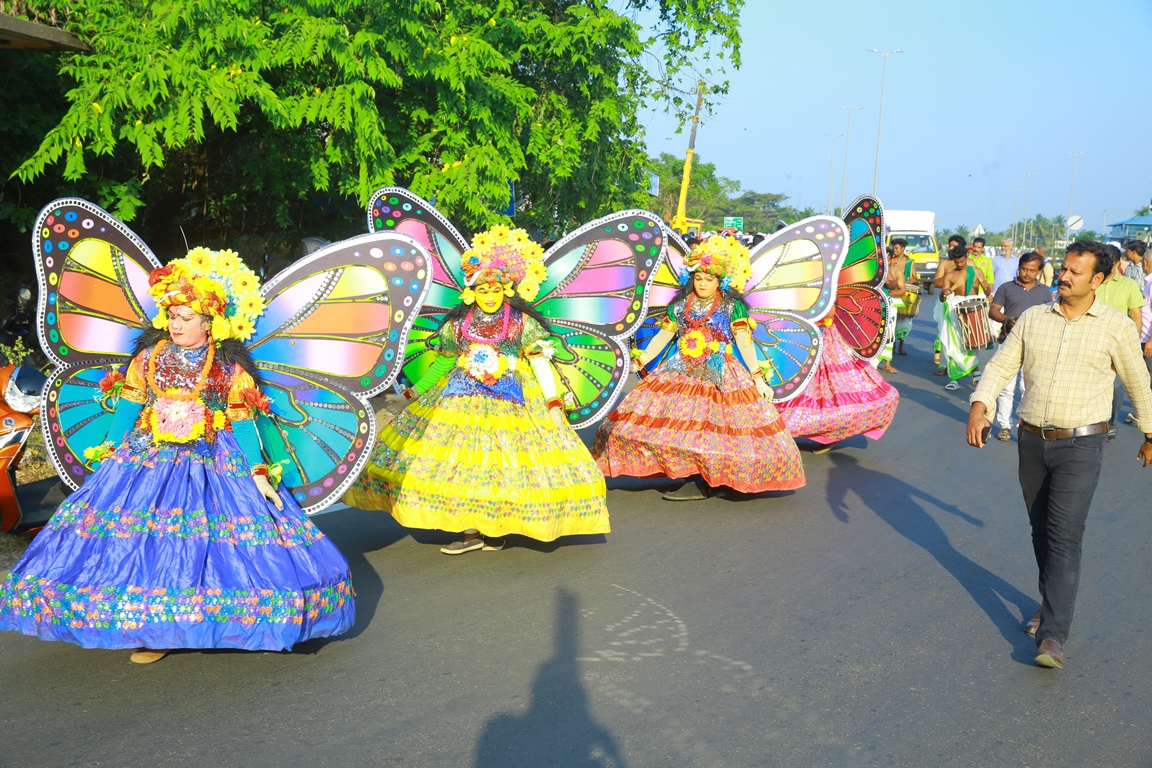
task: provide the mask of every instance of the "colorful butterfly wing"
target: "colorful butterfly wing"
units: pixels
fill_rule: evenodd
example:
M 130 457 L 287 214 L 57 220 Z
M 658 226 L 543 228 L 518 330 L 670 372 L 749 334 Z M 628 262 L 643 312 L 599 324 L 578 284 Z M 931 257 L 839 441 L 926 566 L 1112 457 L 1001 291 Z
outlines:
M 404 356 L 403 377 L 410 384 L 419 380 L 435 360 L 437 334 L 445 313 L 460 303 L 460 294 L 463 288 L 459 281 L 462 254 L 469 249 L 468 241 L 432 204 L 400 186 L 379 189 L 373 196 L 368 207 L 369 232 L 395 231 L 412 237 L 428 251 L 432 271 L 432 286 L 412 330 Z
M 758 322 L 752 336 L 758 359 L 777 402 L 790 399 L 800 393 L 814 374 L 822 351 L 822 335 L 815 324 L 832 310 L 835 285 L 847 245 L 844 223 L 836 217 L 816 215 L 778 232 L 754 248 L 750 255 L 752 275 L 745 287 L 745 298 L 751 317 Z
M 78 198 L 63 198 L 49 203 L 39 213 L 33 232 L 33 248 L 39 286 L 37 328 L 42 348 L 53 364 L 42 403 L 42 427 L 50 459 L 65 483 L 76 489 L 90 473 L 81 459 L 85 449 L 103 442 L 111 421 L 111 412 L 95 400 L 100 381 L 111 368 L 125 369 L 136 338 L 158 311 L 148 291 L 148 273 L 160 264 L 147 246 L 129 228 L 98 206 Z
M 889 327 L 889 300 L 882 290 L 887 271 L 887 260 L 884 248 L 884 225 L 882 204 L 873 197 L 865 195 L 860 197 L 845 209 L 844 221 L 849 233 L 849 246 L 839 275 L 834 323 L 851 348 L 860 356 L 867 359 L 879 354 Z
M 668 225 L 664 223 L 665 244 L 664 257 L 661 261 L 649 291 L 649 304 L 646 318 L 635 334 L 635 343 L 638 349 L 644 350 L 660 330 L 660 326 L 667 314 L 668 307 L 681 287 L 681 278 L 685 272 L 685 259 L 690 250 L 682 238 Z M 652 372 L 664 361 L 671 352 L 673 346 L 670 344 L 653 357 L 645 367 L 646 372 Z
M 40 413 L 43 434 L 49 457 L 60 477 L 73 489 L 78 488 L 92 472 L 84 463 L 84 449 L 104 443 L 114 412 L 96 399 L 101 393 L 99 382 L 112 370 L 126 371 L 125 357 L 90 360 L 54 371 L 44 391 Z
M 543 257 L 548 274 L 534 306 L 552 322 L 559 349 L 553 362 L 576 403 L 566 414 L 570 424 L 577 428 L 595 423 L 613 407 L 623 393 L 622 383 L 630 367 L 627 340 L 645 319 L 649 290 L 661 263 L 664 239 L 662 221 L 649 212 L 632 210 L 615 213 L 584 225 L 557 242 Z
M 33 233 L 33 247 L 39 285 L 38 310 L 38 329 L 43 350 L 56 365 L 63 367 L 82 361 L 129 355 L 138 333 L 149 325 L 158 308 L 148 292 L 148 275 L 159 263 L 143 241 L 124 225 L 99 207 L 77 198 L 55 200 L 40 211 Z
M 432 285 L 428 253 L 416 240 L 396 232 L 382 231 L 331 244 L 300 260 L 268 282 L 263 290 L 266 306 L 248 346 L 272 401 L 272 419 L 259 422 L 265 446 L 276 460 L 290 459 L 288 484 L 305 512 L 315 513 L 340 497 L 367 460 L 375 435 L 375 419 L 366 399 L 390 386 L 400 372 L 410 330 Z

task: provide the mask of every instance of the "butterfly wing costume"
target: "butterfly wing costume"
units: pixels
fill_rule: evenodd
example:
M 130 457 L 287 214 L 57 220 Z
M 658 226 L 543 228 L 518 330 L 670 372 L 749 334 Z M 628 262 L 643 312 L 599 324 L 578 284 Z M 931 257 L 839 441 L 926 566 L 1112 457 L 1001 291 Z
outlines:
M 48 453 L 63 478 L 77 490 L 59 508 L 0 588 L 0 627 L 93 647 L 286 649 L 306 639 L 345 632 L 354 622 L 354 600 L 347 561 L 305 514 L 334 501 L 370 453 L 375 429 L 364 396 L 388 386 L 397 373 L 406 330 L 428 288 L 427 254 L 417 243 L 396 233 L 336 243 L 296 263 L 264 286 L 233 252 L 198 248 L 163 268 L 140 238 L 97 206 L 75 198 L 50 203 L 39 215 L 33 241 L 40 281 L 40 339 L 54 366 L 41 408 Z M 182 348 L 168 335 L 169 314 L 210 320 L 208 343 Z
M 344 500 L 360 508 L 385 509 L 405 526 L 459 532 L 472 530 L 495 537 L 515 533 L 546 541 L 570 534 L 608 533 L 604 478 L 572 428 L 594 423 L 618 401 L 629 365 L 626 339 L 643 319 L 652 275 L 659 261 L 663 241 L 659 219 L 645 212 L 626 211 L 586 224 L 543 253 L 523 231 L 497 227 L 468 241 L 428 202 L 399 187 L 379 191 L 369 208 L 369 227 L 407 233 L 426 246 L 432 256 L 434 286 L 405 354 L 404 375 L 416 400 L 381 432 L 374 458 Z M 482 292 L 500 286 L 505 296 L 496 309 L 481 308 Z
M 869 360 L 880 355 L 892 325 L 890 300 L 883 290 L 887 267 L 883 243 L 884 222 L 881 203 L 870 196 L 862 196 L 846 209 L 843 223 L 850 237 L 847 253 L 838 275 L 834 312 L 821 323 L 824 350 L 812 379 L 799 395 L 779 405 L 781 413 L 793 437 L 805 437 L 824 444 L 831 444 L 857 434 L 878 440 L 893 420 L 900 395 L 876 370 Z
M 731 238 L 711 237 L 689 252 L 680 239 L 669 236 L 667 257 L 658 272 L 646 325 L 637 335 L 637 355 L 641 368 L 650 371 L 600 427 L 593 452 L 607 475 L 688 477 L 699 474 L 709 486 L 725 485 L 745 493 L 796 488 L 805 484 L 799 452 L 771 400 L 794 397 L 810 378 L 821 351 L 819 332 L 814 323 L 830 311 L 835 278 L 844 247 L 843 225 L 831 217 L 815 217 L 771 237 L 749 251 Z M 720 288 L 710 298 L 702 298 L 693 287 L 698 271 L 718 278 Z

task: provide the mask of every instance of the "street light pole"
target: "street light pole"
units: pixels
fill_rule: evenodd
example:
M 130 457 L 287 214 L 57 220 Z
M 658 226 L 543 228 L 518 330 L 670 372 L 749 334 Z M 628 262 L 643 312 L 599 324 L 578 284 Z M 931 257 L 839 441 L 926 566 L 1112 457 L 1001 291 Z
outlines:
M 845 203 L 846 177 L 848 154 L 848 146 L 850 139 L 850 129 L 852 112 L 862 109 L 862 107 L 847 107 L 841 106 L 841 109 L 848 111 L 848 120 L 845 138 L 846 138 L 842 173 L 841 195 L 840 204 L 841 215 L 843 212 Z
M 1014 246 L 1023 244 L 1017 243 L 1017 217 L 1018 209 L 1017 205 L 1018 201 L 1018 193 L 1022 188 L 1011 188 L 1014 194 L 1012 221 L 1012 240 Z
M 879 54 L 883 56 L 882 83 L 878 121 L 877 144 L 874 174 L 874 183 L 873 194 L 875 197 L 878 193 L 878 176 L 880 156 L 882 125 L 884 98 L 885 93 L 886 71 L 887 59 L 889 55 L 905 52 L 899 48 L 892 51 L 882 51 L 874 48 L 868 50 Z
M 1068 212 L 1066 218 L 1066 231 L 1068 222 L 1072 215 L 1075 177 L 1076 162 L 1079 155 L 1084 154 L 1084 151 L 1069 151 L 1068 154 L 1072 155 L 1073 159 Z
M 1027 242 L 1029 222 L 1028 218 L 1030 189 L 1031 178 L 1037 174 L 1033 172 L 1024 174 L 1027 178 L 1025 202 L 1024 213 L 1024 225 L 1022 237 L 1022 241 Z
M 831 139 L 830 165 L 830 169 L 828 193 L 827 208 L 826 213 L 832 216 L 833 212 L 832 206 L 833 202 L 834 174 L 835 146 L 835 140 L 844 134 L 825 134 L 825 136 Z

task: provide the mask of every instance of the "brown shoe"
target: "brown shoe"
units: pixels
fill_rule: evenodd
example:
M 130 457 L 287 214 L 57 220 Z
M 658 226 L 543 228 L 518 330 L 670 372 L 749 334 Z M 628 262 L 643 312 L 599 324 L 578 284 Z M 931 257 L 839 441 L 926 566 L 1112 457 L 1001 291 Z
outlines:
M 1039 645 L 1037 653 L 1034 660 L 1037 665 L 1048 668 L 1062 668 L 1064 659 L 1062 646 L 1058 641 L 1049 638 L 1042 641 Z
M 1041 609 L 1038 609 L 1034 617 L 1026 622 L 1024 628 L 1025 633 L 1031 636 L 1035 636 L 1040 623 Z
M 166 656 L 170 652 L 167 650 L 155 650 L 141 649 L 131 654 L 130 661 L 139 664 L 149 664 L 158 661 Z

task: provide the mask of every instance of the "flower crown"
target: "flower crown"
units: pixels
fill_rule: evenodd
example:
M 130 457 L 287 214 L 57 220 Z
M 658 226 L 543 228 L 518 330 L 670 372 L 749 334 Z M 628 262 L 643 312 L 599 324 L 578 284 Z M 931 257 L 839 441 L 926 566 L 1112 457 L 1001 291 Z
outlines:
M 246 341 L 252 336 L 257 318 L 263 313 L 264 303 L 261 295 L 259 279 L 232 250 L 213 251 L 202 246 L 191 250 L 187 255 L 151 272 L 149 276 L 149 292 L 161 310 L 151 322 L 156 329 L 166 329 L 168 325 L 168 309 L 173 306 L 187 306 L 198 314 L 212 318 L 210 333 L 216 342 L 232 339 Z
M 530 240 L 526 231 L 522 229 L 510 229 L 502 224 L 478 234 L 472 240 L 472 247 L 462 255 L 462 270 L 466 289 L 462 294 L 462 300 L 469 305 L 474 301 L 473 286 L 479 284 L 502 284 L 508 297 L 516 292 L 526 301 L 534 301 L 547 274 L 543 261 L 543 250 L 540 245 Z
M 751 275 L 749 251 L 742 243 L 733 237 L 716 235 L 708 238 L 696 246 L 685 258 L 686 270 L 683 277 L 685 284 L 690 273 L 700 270 L 721 279 L 721 287 L 727 291 L 731 286 L 741 293 Z

